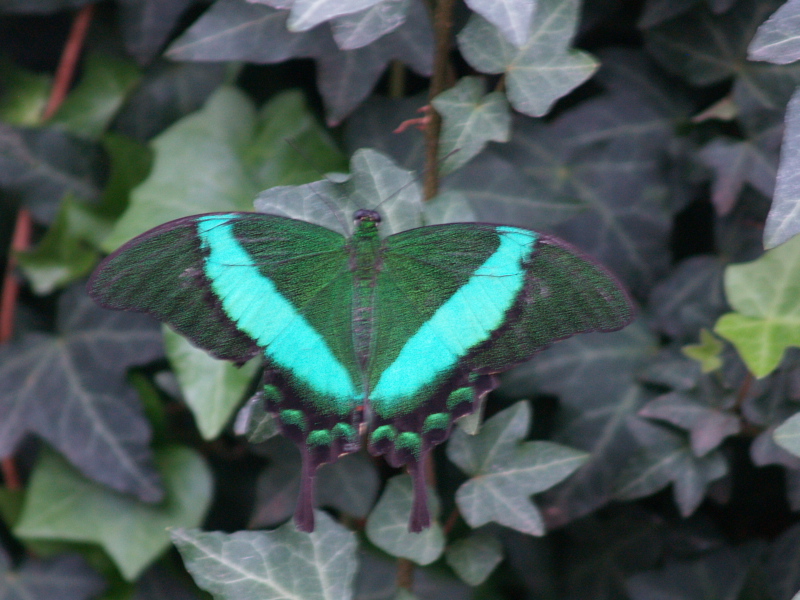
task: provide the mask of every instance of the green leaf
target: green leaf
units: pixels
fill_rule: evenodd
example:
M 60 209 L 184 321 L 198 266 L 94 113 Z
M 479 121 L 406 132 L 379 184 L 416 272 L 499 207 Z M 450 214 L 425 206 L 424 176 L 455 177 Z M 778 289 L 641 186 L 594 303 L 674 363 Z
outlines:
M 711 451 L 702 457 L 697 457 L 685 436 L 670 431 L 662 427 L 641 421 L 636 423 L 634 433 L 641 441 L 644 449 L 630 458 L 624 470 L 618 477 L 615 498 L 622 500 L 633 500 L 654 494 L 672 483 L 675 500 L 683 517 L 689 517 L 700 505 L 710 484 L 726 475 L 728 471 L 728 464 L 723 454 L 718 450 Z
M 366 527 L 366 533 L 369 540 L 379 548 L 394 556 L 406 558 L 420 565 L 430 564 L 441 556 L 445 545 L 445 537 L 441 527 L 436 520 L 439 513 L 439 502 L 432 490 L 428 489 L 428 503 L 433 521 L 431 527 L 419 533 L 408 532 L 408 523 L 412 505 L 413 494 L 411 477 L 407 475 L 398 475 L 389 480 L 379 501 L 368 517 Z
M 473 533 L 468 536 L 457 541 L 446 550 L 445 559 L 463 581 L 472 586 L 477 586 L 483 582 L 503 559 L 502 545 L 496 536 L 486 533 Z
M 0 348 L 0 415 L 0 456 L 10 456 L 28 433 L 38 434 L 56 448 L 86 475 L 123 492 L 132 493 L 149 502 L 159 502 L 163 495 L 152 461 L 150 446 L 151 431 L 135 392 L 126 382 L 125 375 L 129 367 L 151 361 L 162 355 L 161 335 L 150 317 L 100 309 L 86 295 L 82 285 L 76 285 L 61 296 L 58 309 L 57 335 L 29 334 Z
M 88 565 L 81 557 L 74 555 L 61 555 L 45 560 L 26 558 L 18 568 L 11 570 L 8 559 L 4 555 L 0 569 L 0 597 L 4 600 L 51 600 L 55 598 L 62 600 L 86 600 L 96 597 L 106 585 L 104 579 Z
M 380 3 L 361 11 L 337 17 L 331 21 L 331 31 L 338 47 L 342 50 L 354 50 L 368 45 L 397 28 L 405 22 L 409 8 L 410 0 L 382 0 Z
M 185 401 L 193 414 L 198 428 L 203 438 L 207 440 L 216 438 L 230 420 L 232 415 L 251 385 L 254 377 L 261 365 L 261 358 L 256 358 L 239 367 L 227 361 L 215 359 L 202 350 L 194 346 L 181 335 L 164 326 L 162 329 L 166 354 L 178 380 Z
M 343 15 L 364 10 L 382 1 L 380 0 L 294 0 L 291 4 L 291 11 L 287 23 L 287 28 L 291 31 L 307 31 L 322 23 Z M 275 1 L 267 0 L 252 0 L 256 2 L 273 5 Z
M 523 45 L 528 38 L 531 23 L 536 11 L 538 0 L 466 0 L 466 4 L 474 11 L 498 28 L 509 42 L 518 47 Z
M 751 371 L 758 378 L 765 377 L 777 367 L 786 349 L 792 346 L 800 346 L 800 235 L 788 242 L 767 252 L 760 258 L 752 262 L 728 266 L 724 275 L 726 295 L 729 303 L 736 312 L 725 314 L 717 322 L 714 331 L 731 342 L 736 348 Z
M 35 293 L 41 295 L 47 294 L 87 275 L 96 264 L 99 254 L 85 242 L 76 238 L 71 228 L 69 215 L 79 203 L 73 195 L 68 194 L 62 201 L 59 211 L 53 224 L 35 249 L 18 253 L 17 258 L 24 275 L 30 282 Z
M 0 81 L 3 90 L 0 96 L 0 120 L 12 125 L 23 126 L 34 126 L 40 124 L 42 115 L 48 99 L 51 87 L 51 79 L 49 75 L 32 72 L 20 67 L 9 61 L 3 60 L 0 63 Z
M 720 355 L 724 347 L 723 343 L 710 332 L 704 328 L 700 331 L 700 344 L 688 345 L 682 347 L 683 354 L 701 363 L 703 373 L 709 373 L 718 369 L 723 365 Z
M 132 237 L 169 220 L 204 212 L 252 210 L 252 201 L 259 190 L 280 184 L 311 179 L 314 175 L 308 159 L 286 143 L 286 137 L 295 138 L 301 153 L 309 149 L 313 159 L 324 167 L 337 166 L 340 159 L 323 130 L 314 123 L 308 111 L 294 94 L 278 96 L 257 115 L 251 101 L 241 92 L 233 88 L 223 87 L 212 96 L 201 110 L 178 121 L 153 141 L 155 156 L 153 168 L 148 178 L 133 191 L 130 206 L 103 245 L 106 250 L 114 249 Z
M 702 3 L 680 17 L 648 30 L 646 34 L 647 49 L 667 69 L 682 76 L 695 85 L 702 86 L 717 83 L 727 78 L 744 72 L 747 67 L 745 60 L 746 49 L 757 28 L 776 7 L 776 2 L 760 0 L 746 0 L 737 4 L 736 10 L 730 10 L 723 14 L 713 14 L 707 3 Z
M 778 445 L 795 455 L 800 456 L 800 413 L 798 413 L 788 419 L 775 430 L 773 434 L 773 438 Z
M 800 59 L 800 35 L 797 24 L 800 19 L 800 2 L 796 0 L 788 0 L 759 27 L 748 48 L 748 59 L 753 60 L 767 61 L 777 64 L 786 64 Z
M 784 243 L 800 232 L 800 91 L 796 91 L 786 108 L 785 126 L 774 196 L 764 229 L 764 247 L 770 249 Z
M 560 396 L 562 416 L 553 437 L 555 441 L 589 452 L 591 457 L 576 473 L 542 496 L 539 502 L 553 527 L 564 524 L 600 508 L 611 500 L 616 481 L 628 458 L 642 447 L 630 432 L 631 423 L 642 419 L 636 413 L 653 396 L 636 381 L 639 372 L 655 353 L 656 341 L 653 335 L 640 321 L 614 333 L 581 335 L 559 343 L 539 354 L 535 359 L 509 373 L 503 388 L 506 393 L 517 397 L 542 392 Z
M 464 77 L 453 87 L 434 98 L 432 104 L 443 120 L 439 149 L 440 167 L 441 174 L 445 175 L 461 167 L 480 152 L 489 141 L 506 142 L 510 139 L 511 118 L 507 102 L 502 92 L 494 92 L 484 95 L 484 82 L 476 77 Z
M 317 511 L 315 515 L 315 531 L 309 534 L 296 531 L 292 522 L 272 531 L 242 531 L 231 534 L 179 529 L 172 531 L 172 537 L 196 583 L 220 600 L 349 600 L 353 596 L 352 587 L 357 565 L 356 554 L 357 542 L 354 534 L 332 520 L 326 513 Z
M 638 414 L 645 417 L 665 421 L 690 433 L 690 438 L 692 450 L 696 456 L 701 457 L 720 445 L 726 437 L 737 434 L 741 429 L 741 419 L 733 413 L 706 405 L 689 395 L 679 392 L 672 392 L 658 397 L 641 409 Z
M 120 108 L 128 95 L 140 80 L 139 69 L 131 62 L 118 59 L 111 56 L 97 53 L 90 53 L 86 60 L 82 77 L 78 85 L 68 96 L 52 119 L 52 123 L 62 127 L 75 135 L 95 140 L 100 137 Z
M 191 527 L 199 525 L 210 503 L 212 491 L 211 475 L 203 459 L 192 450 L 182 447 L 168 447 L 157 452 L 157 463 L 166 487 L 166 500 L 158 505 L 149 505 L 85 479 L 62 458 L 53 452 L 45 452 L 34 469 L 21 519 L 14 529 L 16 535 L 29 540 L 58 540 L 96 543 L 103 547 L 127 580 L 134 580 L 153 561 L 169 547 L 168 527 Z
M 530 426 L 531 417 L 529 403 L 521 401 L 486 421 L 477 435 L 470 436 L 461 430 L 455 431 L 447 447 L 447 456 L 463 471 L 471 477 L 456 493 L 456 501 L 463 516 L 470 526 L 477 527 L 492 521 L 532 535 L 544 535 L 544 526 L 540 513 L 529 497 L 548 489 L 569 476 L 589 458 L 586 453 L 550 442 L 523 442 Z
M 457 36 L 459 47 L 465 59 L 476 69 L 485 73 L 506 73 L 508 100 L 515 109 L 530 116 L 542 116 L 548 112 L 556 100 L 568 93 L 591 76 L 597 68 L 598 62 L 586 52 L 568 48 L 576 29 L 580 2 L 576 0 L 540 0 L 526 41 L 518 47 L 510 43 L 499 29 L 478 15 L 473 15 L 467 25 Z
M 213 95 L 201 110 L 180 120 L 153 141 L 154 163 L 149 177 L 133 191 L 130 206 L 103 244 L 109 252 L 136 235 L 172 219 L 205 212 L 248 210 L 257 188 L 245 172 L 240 153 L 251 138 L 255 124 L 255 113 L 251 102 L 240 92 L 231 88 L 222 88 Z
M 306 103 L 304 95 L 300 90 L 289 90 L 276 95 L 262 108 L 258 116 L 255 136 L 243 155 L 248 171 L 261 188 L 283 185 L 297 185 L 318 179 L 321 173 L 343 170 L 347 164 L 346 159 L 336 147 L 329 133 L 318 121 Z

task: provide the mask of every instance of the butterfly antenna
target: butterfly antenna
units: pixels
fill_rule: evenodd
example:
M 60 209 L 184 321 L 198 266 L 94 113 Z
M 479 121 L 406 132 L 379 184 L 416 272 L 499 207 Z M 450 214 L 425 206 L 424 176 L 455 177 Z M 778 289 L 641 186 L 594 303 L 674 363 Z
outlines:
M 417 180 L 414 176 L 410 181 L 402 186 L 390 195 L 377 204 L 373 209 L 378 209 L 382 205 L 395 197 Z M 435 166 L 438 169 L 441 164 L 451 156 L 461 150 L 459 149 L 455 149 L 436 161 Z M 424 212 L 421 204 L 417 206 L 420 217 L 424 217 Z
M 342 227 L 343 231 L 348 232 L 349 228 L 346 222 L 337 208 L 325 195 L 316 191 L 312 185 L 317 182 L 310 182 L 309 187 L 332 213 Z M 313 161 L 295 142 L 292 138 L 284 138 L 284 141 L 300 155 L 317 173 L 321 178 L 333 184 L 335 184 Z

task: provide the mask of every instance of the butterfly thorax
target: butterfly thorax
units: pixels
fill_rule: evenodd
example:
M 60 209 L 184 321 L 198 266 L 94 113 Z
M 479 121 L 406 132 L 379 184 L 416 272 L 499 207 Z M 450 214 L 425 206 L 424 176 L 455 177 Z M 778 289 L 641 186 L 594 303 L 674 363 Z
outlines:
M 380 270 L 380 254 L 381 242 L 378 231 L 379 215 L 373 211 L 361 210 L 354 215 L 356 226 L 354 233 L 349 243 L 350 257 L 350 269 L 353 274 L 354 282 L 353 305 L 353 337 L 355 351 L 363 374 L 367 372 L 367 361 L 371 351 L 374 295 L 376 278 Z

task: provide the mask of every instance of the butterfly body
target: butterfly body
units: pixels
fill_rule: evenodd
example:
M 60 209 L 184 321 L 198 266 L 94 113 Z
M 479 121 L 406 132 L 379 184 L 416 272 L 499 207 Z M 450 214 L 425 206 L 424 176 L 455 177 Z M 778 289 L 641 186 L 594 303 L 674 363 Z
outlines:
M 626 295 L 608 273 L 559 240 L 515 227 L 470 223 L 421 227 L 381 238 L 379 213 L 362 209 L 354 214 L 355 229 L 350 237 L 304 221 L 257 213 L 218 213 L 182 218 L 140 235 L 106 259 L 89 282 L 90 293 L 102 306 L 150 312 L 217 357 L 242 362 L 260 353 L 265 359 L 264 394 L 268 409 L 277 416 L 282 432 L 298 444 L 303 455 L 303 474 L 296 521 L 301 530 L 313 529 L 313 479 L 318 467 L 360 447 L 364 424 L 369 452 L 385 456 L 392 466 L 407 465 L 415 480 L 415 498 L 409 528 L 416 532 L 429 525 L 425 486 L 420 465 L 426 453 L 447 438 L 455 420 L 474 411 L 480 398 L 496 386 L 494 375 L 526 359 L 554 341 L 579 332 L 618 329 L 631 320 L 632 308 Z

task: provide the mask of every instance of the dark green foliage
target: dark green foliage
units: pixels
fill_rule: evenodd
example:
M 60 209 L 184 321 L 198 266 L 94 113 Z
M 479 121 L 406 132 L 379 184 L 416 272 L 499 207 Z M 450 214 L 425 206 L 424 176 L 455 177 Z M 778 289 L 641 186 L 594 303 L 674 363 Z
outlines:
M 285 598 L 363 600 L 411 599 L 412 591 L 395 589 L 414 566 L 413 596 L 422 600 L 528 598 L 539 600 L 792 600 L 798 592 L 800 481 L 800 181 L 799 0 L 470 0 L 456 3 L 445 89 L 432 103 L 443 118 L 438 150 L 427 154 L 424 135 L 413 127 L 393 133 L 404 120 L 422 117 L 437 46 L 427 0 L 108 0 L 96 3 L 66 100 L 48 123 L 41 119 L 73 19 L 86 0 L 0 0 L 0 264 L 6 265 L 19 208 L 30 210 L 34 223 L 32 242 L 18 257 L 15 273 L 22 283 L 11 340 L 0 346 L 1 599 L 150 600 Z M 197 301 L 199 241 L 172 228 L 139 248 L 136 293 L 122 302 L 164 316 L 196 343 L 245 366 L 214 359 L 175 332 L 161 333 L 151 317 L 98 309 L 81 290 L 101 258 L 154 227 L 195 214 L 255 210 L 325 227 L 334 241 L 329 267 L 311 257 L 260 271 L 301 296 L 323 298 L 328 309 L 307 312 L 361 386 L 359 352 L 374 355 L 371 386 L 398 355 L 397 339 L 407 338 L 469 276 L 450 261 L 433 260 L 436 250 L 463 252 L 471 270 L 497 248 L 466 224 L 457 237 L 422 239 L 418 227 L 475 222 L 524 228 L 541 234 L 515 321 L 467 359 L 477 378 L 433 383 L 432 402 L 410 403 L 405 417 L 333 411 L 310 428 L 301 396 L 277 376 L 263 386 L 258 345 L 224 318 L 212 298 Z M 360 208 L 380 211 L 379 244 L 399 244 L 386 261 L 377 348 L 364 351 L 367 337 L 350 310 L 371 292 L 341 278 L 341 244 L 353 235 L 352 214 Z M 278 432 L 292 423 L 331 459 L 351 439 L 363 449 L 320 468 L 314 498 L 318 531 L 303 535 L 288 523 L 303 481 L 300 452 Z M 418 468 L 416 498 L 430 501 L 431 528 L 418 535 L 407 532 L 415 496 L 410 476 L 368 455 L 368 446 L 397 463 L 425 448 L 434 460 L 426 491 Z M 626 303 L 555 236 L 613 272 L 636 303 L 638 320 L 619 332 L 581 334 L 543 349 L 554 338 L 622 322 Z M 439 196 L 421 203 L 426 158 L 439 156 Z M 497 386 L 485 399 L 485 417 L 451 418 L 472 409 L 475 393 Z M 258 256 L 248 223 L 235 234 Z M 184 283 L 177 287 L 152 278 L 153 269 Z M 524 359 L 496 381 L 491 373 Z M 98 294 L 120 292 L 109 279 Z M 411 274 L 392 284 L 390 270 Z M 168 526 L 182 556 L 169 548 Z M 371 415 L 374 428 L 355 431 Z

